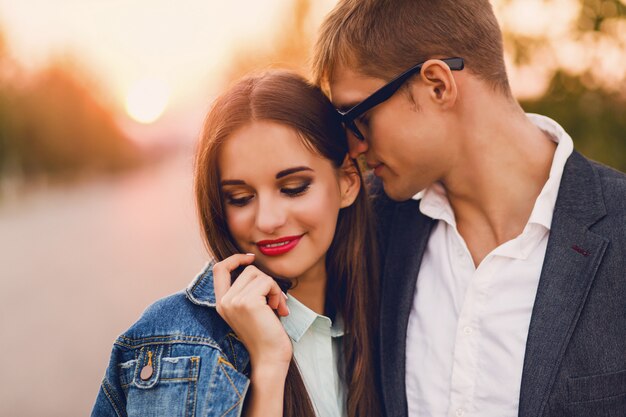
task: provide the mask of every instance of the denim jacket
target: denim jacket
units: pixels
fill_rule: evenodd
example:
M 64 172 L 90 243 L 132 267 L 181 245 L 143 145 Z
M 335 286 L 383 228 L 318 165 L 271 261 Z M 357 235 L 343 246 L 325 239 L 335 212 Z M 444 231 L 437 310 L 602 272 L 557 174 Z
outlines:
M 148 307 L 139 320 L 115 341 L 109 363 L 92 412 L 92 416 L 169 416 L 191 417 L 196 416 L 222 416 L 233 417 L 241 415 L 243 403 L 249 384 L 249 356 L 243 345 L 216 311 L 211 263 L 194 280 L 187 289 L 160 300 Z

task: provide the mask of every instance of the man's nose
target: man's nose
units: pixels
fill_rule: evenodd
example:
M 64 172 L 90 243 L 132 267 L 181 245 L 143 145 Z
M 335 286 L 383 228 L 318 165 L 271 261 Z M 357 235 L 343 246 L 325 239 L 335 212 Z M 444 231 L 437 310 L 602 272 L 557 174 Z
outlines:
M 356 159 L 360 155 L 364 153 L 368 150 L 368 144 L 363 140 L 358 139 L 352 132 L 348 131 L 347 134 L 349 149 L 349 154 L 352 159 Z

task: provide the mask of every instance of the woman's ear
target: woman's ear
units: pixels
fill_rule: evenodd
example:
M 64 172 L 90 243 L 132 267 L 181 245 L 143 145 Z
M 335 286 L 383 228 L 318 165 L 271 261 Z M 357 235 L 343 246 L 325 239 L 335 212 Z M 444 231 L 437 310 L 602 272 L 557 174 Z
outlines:
M 341 166 L 339 176 L 340 174 L 339 182 L 341 197 L 340 207 L 342 208 L 350 206 L 355 200 L 359 193 L 361 185 L 361 179 L 355 162 L 347 154 Z

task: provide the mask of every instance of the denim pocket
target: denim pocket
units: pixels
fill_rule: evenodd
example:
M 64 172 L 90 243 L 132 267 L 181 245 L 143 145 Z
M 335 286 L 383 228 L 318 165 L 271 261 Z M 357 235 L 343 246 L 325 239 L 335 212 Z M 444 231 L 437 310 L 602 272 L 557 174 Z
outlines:
M 120 365 L 122 382 L 126 379 L 127 411 L 129 417 L 140 416 L 194 417 L 196 411 L 197 391 L 197 386 L 200 364 L 200 357 L 196 356 L 176 357 L 163 357 L 163 346 L 151 346 L 142 349 L 137 360 L 124 363 Z M 132 380 L 130 374 L 132 370 Z

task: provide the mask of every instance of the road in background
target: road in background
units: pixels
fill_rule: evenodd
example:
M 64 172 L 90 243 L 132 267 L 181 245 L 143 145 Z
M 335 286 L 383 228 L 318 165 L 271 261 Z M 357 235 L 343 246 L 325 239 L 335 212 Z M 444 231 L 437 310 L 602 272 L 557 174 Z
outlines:
M 178 156 L 166 162 L 121 176 L 67 187 L 39 190 L 12 201 L 0 201 L 0 416 L 23 417 L 65 417 L 89 415 L 115 338 L 135 321 L 144 309 L 154 300 L 184 288 L 204 265 L 208 257 L 200 239 L 192 193 L 192 161 L 190 156 Z

